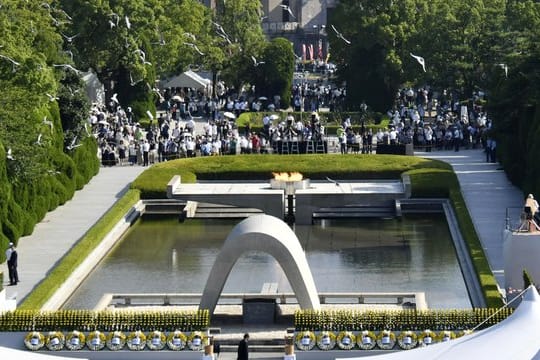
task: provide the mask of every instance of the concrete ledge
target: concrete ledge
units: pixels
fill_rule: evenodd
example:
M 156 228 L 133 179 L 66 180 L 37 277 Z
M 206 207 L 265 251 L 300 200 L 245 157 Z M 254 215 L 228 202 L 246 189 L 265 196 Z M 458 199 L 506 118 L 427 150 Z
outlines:
M 169 198 L 173 198 L 173 194 L 177 191 L 181 183 L 181 177 L 180 175 L 176 175 L 168 182 L 167 187 L 167 197 Z

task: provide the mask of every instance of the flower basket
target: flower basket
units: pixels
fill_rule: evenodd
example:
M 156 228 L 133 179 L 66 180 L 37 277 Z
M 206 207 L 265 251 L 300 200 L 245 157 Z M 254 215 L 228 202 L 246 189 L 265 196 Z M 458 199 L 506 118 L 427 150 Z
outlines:
M 187 343 L 188 348 L 193 351 L 199 351 L 203 349 L 204 347 L 204 335 L 199 331 L 193 331 L 188 338 Z
M 30 350 L 35 351 L 39 350 L 44 347 L 45 342 L 45 338 L 43 334 L 39 332 L 35 331 L 33 331 L 28 333 L 25 337 L 24 342 L 25 346 Z
M 178 330 L 177 330 L 172 333 L 170 333 L 167 339 L 167 345 L 169 349 L 176 351 L 183 350 L 186 345 L 187 341 L 187 337 L 185 334 Z
M 307 351 L 312 350 L 316 343 L 316 338 L 315 334 L 311 331 L 302 331 L 297 334 L 295 338 L 295 343 L 298 349 L 303 351 Z
M 45 338 L 45 344 L 48 349 L 52 351 L 56 351 L 61 350 L 64 348 L 65 340 L 65 338 L 62 332 L 58 331 L 51 331 L 49 332 L 48 332 Z
M 86 338 L 84 334 L 85 333 L 76 330 L 72 331 L 66 335 L 65 347 L 70 350 L 75 351 L 81 350 L 84 347 L 86 339 Z
M 162 332 L 157 330 L 152 332 L 148 333 L 147 338 L 147 345 L 150 350 L 161 350 L 165 347 L 167 343 L 167 339 L 166 335 Z
M 343 350 L 350 350 L 355 347 L 356 342 L 356 338 L 354 334 L 352 332 L 348 331 L 341 331 L 338 335 L 336 339 L 336 342 L 339 348 Z
M 112 351 L 117 351 L 123 349 L 126 343 L 126 337 L 124 333 L 120 331 L 114 331 L 109 333 L 107 337 L 106 344 L 107 348 Z
M 389 350 L 393 348 L 395 345 L 396 341 L 396 337 L 394 333 L 392 331 L 388 330 L 383 330 L 378 334 L 377 339 L 377 346 L 381 349 L 385 350 Z
M 86 338 L 86 343 L 87 347 L 91 350 L 96 351 L 100 350 L 104 348 L 106 344 L 106 338 L 105 334 L 101 332 L 96 330 L 88 334 Z
M 419 336 L 418 334 L 418 343 L 427 346 L 435 343 L 438 339 L 438 337 L 436 333 L 428 329 L 423 331 Z
M 406 350 L 412 349 L 412 348 L 416 347 L 418 343 L 418 339 L 416 333 L 412 331 L 402 331 L 397 338 L 398 345 L 401 349 Z
M 441 331 L 438 335 L 438 341 L 441 342 L 445 342 L 456 338 L 456 334 L 452 331 L 451 331 L 445 330 L 447 331 Z
M 357 344 L 360 349 L 366 350 L 370 350 L 374 348 L 377 344 L 377 336 L 372 331 L 364 330 L 357 335 Z
M 336 344 L 336 336 L 333 332 L 327 331 L 322 331 L 317 337 L 317 345 L 319 349 L 324 350 L 330 350 L 334 348 Z
M 126 342 L 127 345 L 130 350 L 139 351 L 143 350 L 146 346 L 146 337 L 145 335 L 142 331 L 139 330 L 132 332 L 128 335 Z

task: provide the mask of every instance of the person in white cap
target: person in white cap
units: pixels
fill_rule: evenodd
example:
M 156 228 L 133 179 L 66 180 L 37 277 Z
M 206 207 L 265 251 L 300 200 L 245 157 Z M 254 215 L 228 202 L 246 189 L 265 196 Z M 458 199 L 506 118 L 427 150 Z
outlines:
M 6 251 L 6 256 L 8 268 L 10 282 L 9 285 L 13 286 L 17 284 L 19 282 L 17 270 L 17 265 L 18 255 L 13 243 L 9 242 L 9 247 Z

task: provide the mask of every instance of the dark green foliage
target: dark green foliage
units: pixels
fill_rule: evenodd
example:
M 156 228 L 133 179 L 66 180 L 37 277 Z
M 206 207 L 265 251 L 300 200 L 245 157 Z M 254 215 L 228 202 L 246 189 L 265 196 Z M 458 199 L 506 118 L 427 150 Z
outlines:
M 523 269 L 523 283 L 524 281 L 523 289 L 527 289 L 530 285 L 535 285 L 535 283 L 532 277 L 526 269 Z

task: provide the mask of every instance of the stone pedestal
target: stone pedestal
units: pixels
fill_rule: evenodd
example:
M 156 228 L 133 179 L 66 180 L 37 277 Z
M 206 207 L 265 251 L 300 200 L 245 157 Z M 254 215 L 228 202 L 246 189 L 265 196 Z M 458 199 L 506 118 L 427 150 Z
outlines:
M 252 299 L 245 299 L 242 306 L 243 314 L 243 324 L 273 324 L 275 319 L 275 315 L 276 303 L 275 299 L 261 299 L 254 298 Z

